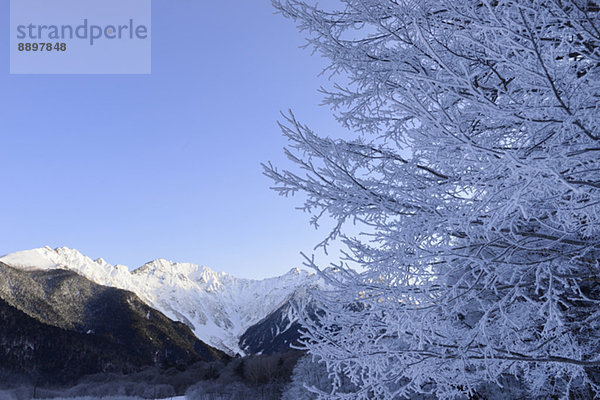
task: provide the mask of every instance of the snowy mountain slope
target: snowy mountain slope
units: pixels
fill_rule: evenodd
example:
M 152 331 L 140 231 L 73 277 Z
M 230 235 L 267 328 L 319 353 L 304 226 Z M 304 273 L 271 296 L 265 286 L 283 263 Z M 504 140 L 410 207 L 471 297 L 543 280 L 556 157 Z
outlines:
M 101 259 L 95 261 L 73 249 L 44 247 L 37 249 L 13 253 L 0 258 L 1 262 L 11 266 L 28 270 L 37 269 L 55 269 L 60 268 L 72 270 L 99 284 L 132 291 L 148 304 L 162 312 L 169 318 L 180 321 L 188 325 L 199 339 L 212 346 L 232 354 L 245 354 L 239 346 L 240 336 L 248 329 L 278 309 L 292 298 L 297 291 L 320 285 L 317 276 L 295 268 L 283 276 L 261 280 L 242 279 L 190 263 L 177 263 L 161 259 L 150 262 L 132 272 L 125 266 L 119 265 L 113 266 Z
M 200 341 L 186 325 L 169 319 L 163 314 L 148 305 L 132 292 L 97 284 L 73 271 L 62 269 L 24 270 L 0 263 L 0 368 L 33 377 L 39 373 L 44 380 L 65 382 L 73 381 L 86 374 L 105 372 L 128 372 L 147 366 L 163 366 L 186 365 L 201 360 L 209 361 L 228 358 L 224 353 L 213 348 Z
M 315 305 L 309 300 L 311 296 L 307 291 L 308 288 L 299 288 L 283 305 L 249 328 L 240 336 L 239 345 L 242 350 L 249 354 L 271 354 L 284 352 L 289 350 L 291 345 L 298 345 L 301 327 L 297 313 L 300 309 L 311 319 L 315 314 Z

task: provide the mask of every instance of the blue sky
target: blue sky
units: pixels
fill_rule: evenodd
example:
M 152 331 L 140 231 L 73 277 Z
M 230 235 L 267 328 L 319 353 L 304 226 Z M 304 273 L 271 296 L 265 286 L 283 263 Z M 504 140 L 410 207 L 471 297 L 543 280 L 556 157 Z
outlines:
M 291 21 L 274 14 L 269 1 L 152 0 L 152 75 L 9 75 L 9 42 L 7 29 L 3 30 L 0 51 L 2 58 L 0 106 L 0 184 L 0 254 L 47 245 L 75 247 L 88 256 L 135 267 L 155 258 L 194 262 L 244 277 L 264 277 L 280 274 L 301 264 L 300 251 L 308 252 L 327 233 L 308 226 L 308 216 L 294 209 L 301 199 L 286 199 L 269 190 L 270 181 L 261 174 L 260 162 L 271 161 L 281 166 L 288 165 L 281 152 L 285 142 L 276 124 L 280 111 L 292 108 L 300 120 L 322 133 L 339 134 L 341 130 L 326 107 L 320 106 L 321 96 L 316 90 L 328 80 L 318 76 L 326 61 L 299 48 L 304 39 Z M 8 26 L 9 2 L 2 2 L 0 10 Z

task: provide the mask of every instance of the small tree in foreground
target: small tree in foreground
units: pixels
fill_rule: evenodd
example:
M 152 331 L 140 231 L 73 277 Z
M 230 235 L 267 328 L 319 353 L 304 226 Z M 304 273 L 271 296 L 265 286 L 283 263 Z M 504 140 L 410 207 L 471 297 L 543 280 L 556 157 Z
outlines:
M 345 258 L 364 266 L 364 272 L 355 272 L 341 265 L 341 273 L 323 273 L 335 288 L 318 296 L 324 312 L 317 322 L 307 319 L 305 343 L 335 377 L 332 391 L 322 398 L 393 399 L 428 393 L 440 398 L 491 396 L 497 388 L 509 386 L 529 398 L 592 398 L 598 395 L 600 352 L 600 5 L 590 0 L 345 0 L 323 9 L 306 1 L 273 1 L 280 13 L 295 20 L 309 34 L 309 44 L 331 61 L 329 71 L 345 81 L 324 94 L 342 124 L 357 133 L 345 141 L 317 135 L 290 115 L 281 128 L 290 141 L 286 155 L 301 168 L 281 171 L 270 165 L 264 168 L 283 196 L 298 191 L 306 193 L 305 210 L 313 214 L 315 225 L 322 214 L 334 218 L 338 224 L 326 241 L 340 237 L 348 247 Z M 361 225 L 369 235 L 355 237 L 344 233 L 347 222 Z M 360 389 L 351 394 L 339 389 L 343 375 Z

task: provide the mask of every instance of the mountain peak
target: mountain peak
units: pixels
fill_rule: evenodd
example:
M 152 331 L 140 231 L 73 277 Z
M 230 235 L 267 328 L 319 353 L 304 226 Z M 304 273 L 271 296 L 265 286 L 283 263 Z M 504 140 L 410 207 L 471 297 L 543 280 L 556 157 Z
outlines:
M 198 271 L 199 268 L 198 265 L 190 263 L 180 263 L 171 261 L 163 258 L 160 258 L 155 260 L 147 262 L 142 266 L 138 268 L 133 271 L 134 274 L 182 274 L 187 276 L 193 273 Z
M 301 270 L 298 268 L 297 267 L 290 269 L 288 272 L 288 274 L 297 275 L 301 273 Z
M 64 265 L 63 254 L 72 249 L 62 248 L 53 249 L 47 245 L 45 247 L 23 251 L 8 254 L 0 258 L 0 262 L 2 262 L 13 267 L 27 270 L 42 269 L 40 270 L 58 268 Z M 77 254 L 68 254 L 76 257 L 83 256 L 78 251 Z

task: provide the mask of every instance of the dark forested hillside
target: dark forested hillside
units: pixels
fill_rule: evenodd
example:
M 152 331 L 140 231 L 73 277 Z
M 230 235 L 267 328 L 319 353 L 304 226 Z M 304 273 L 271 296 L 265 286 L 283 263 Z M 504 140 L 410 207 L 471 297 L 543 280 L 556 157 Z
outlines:
M 297 318 L 293 318 L 293 311 L 291 303 L 286 303 L 258 323 L 248 328 L 240 338 L 240 347 L 248 354 L 271 354 L 289 351 L 291 344 L 296 344 L 300 336 L 300 330 L 301 326 Z
M 148 365 L 166 366 L 187 365 L 199 360 L 213 360 L 227 358 L 225 354 L 207 345 L 196 338 L 186 325 L 172 321 L 162 314 L 143 303 L 134 293 L 98 285 L 70 271 L 64 270 L 52 270 L 26 271 L 15 269 L 0 263 L 0 362 L 5 369 L 25 374 L 33 379 L 67 382 L 86 374 L 109 371 L 118 372 L 129 372 Z

